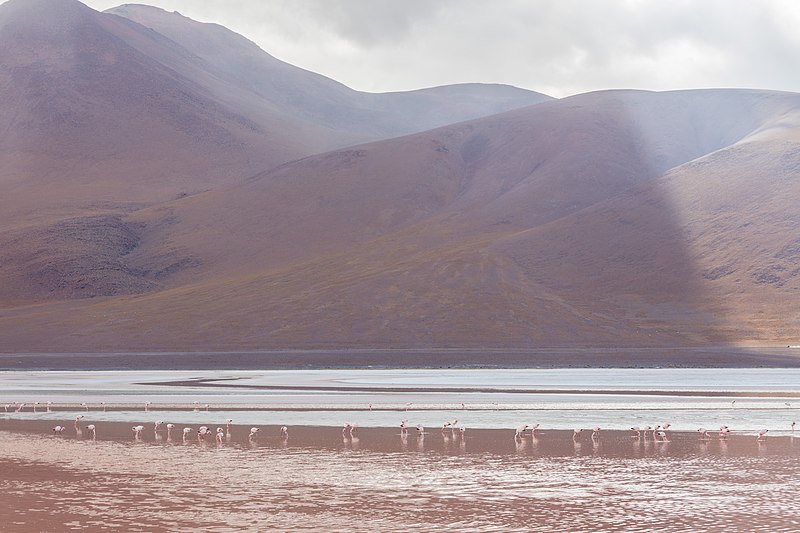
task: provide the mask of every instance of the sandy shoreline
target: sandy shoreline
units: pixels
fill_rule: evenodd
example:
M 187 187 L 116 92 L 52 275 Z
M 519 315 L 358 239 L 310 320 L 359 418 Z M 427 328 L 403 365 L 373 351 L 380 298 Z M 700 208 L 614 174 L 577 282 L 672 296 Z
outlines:
M 17 370 L 111 370 L 126 369 L 149 370 L 203 370 L 226 369 L 231 370 L 397 368 L 649 368 L 672 367 L 748 368 L 753 367 L 800 367 L 800 350 L 783 346 L 759 347 L 710 346 L 706 347 L 638 348 L 582 348 L 468 349 L 433 348 L 429 349 L 294 349 L 261 351 L 199 352 L 62 353 L 0 353 L 0 369 Z

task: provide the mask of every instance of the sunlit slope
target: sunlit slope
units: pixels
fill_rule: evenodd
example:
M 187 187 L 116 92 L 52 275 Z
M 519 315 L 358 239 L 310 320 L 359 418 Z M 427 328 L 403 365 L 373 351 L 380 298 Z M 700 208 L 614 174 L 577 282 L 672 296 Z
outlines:
M 13 344 L 38 349 L 202 349 L 299 347 L 552 346 L 677 346 L 735 342 L 783 342 L 797 335 L 797 313 L 791 309 L 797 292 L 797 170 L 799 163 L 796 94 L 733 90 L 660 93 L 614 91 L 582 95 L 424 133 L 307 158 L 233 186 L 132 213 L 123 222 L 139 228 L 140 240 L 123 261 L 133 271 L 146 273 L 171 253 L 187 267 L 140 278 L 154 284 L 141 295 L 37 304 L 5 311 L 0 326 Z M 34 334 L 47 328 L 47 338 Z

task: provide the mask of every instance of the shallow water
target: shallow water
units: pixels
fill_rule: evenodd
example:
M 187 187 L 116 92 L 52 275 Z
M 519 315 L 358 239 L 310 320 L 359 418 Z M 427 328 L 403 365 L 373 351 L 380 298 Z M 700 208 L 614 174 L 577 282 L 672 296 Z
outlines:
M 59 421 L 82 414 L 95 421 L 141 421 L 145 402 L 152 402 L 146 421 L 162 420 L 190 424 L 216 423 L 231 418 L 241 423 L 336 426 L 349 421 L 365 427 L 396 426 L 402 418 L 414 425 L 439 426 L 446 420 L 460 419 L 465 426 L 476 428 L 513 428 L 526 422 L 556 429 L 600 427 L 615 429 L 670 423 L 677 430 L 692 431 L 700 427 L 727 425 L 736 431 L 753 432 L 765 427 L 775 432 L 787 432 L 800 413 L 800 369 L 678 369 L 352 370 L 264 371 L 150 371 L 90 372 L 60 371 L 0 372 L 0 405 L 10 406 L 0 416 Z M 58 412 L 43 412 L 48 401 L 58 405 Z M 27 406 L 17 413 L 13 402 L 24 402 Z M 101 401 L 114 408 L 104 413 Z M 36 413 L 32 412 L 34 402 L 39 402 Z M 278 390 L 258 387 L 286 387 Z
M 451 370 L 104 372 L 0 372 L 0 407 L 9 403 L 10 412 L 0 411 L 0 531 L 124 530 L 131 531 L 395 531 L 449 529 L 456 531 L 800 531 L 800 509 L 795 501 L 800 485 L 800 431 L 790 431 L 800 405 L 800 371 L 781 369 Z M 668 442 L 632 438 L 629 431 L 606 431 L 671 423 Z M 221 443 L 196 439 L 197 426 L 223 427 L 229 418 L 236 422 Z M 724 424 L 734 429 L 732 437 L 699 441 L 697 427 L 716 428 Z M 535 438 L 514 439 L 514 428 L 524 423 L 542 425 Z M 399 420 L 429 428 L 423 435 L 399 435 Z M 571 429 L 604 427 L 596 440 L 585 431 L 574 441 Z M 465 434 L 437 429 L 453 418 L 466 430 Z M 156 419 L 177 424 L 174 432 L 152 430 Z M 359 424 L 358 436 L 343 435 L 340 428 L 346 422 Z M 769 428 L 766 442 L 756 442 L 755 430 Z M 141 423 L 147 427 L 137 440 L 130 426 Z M 290 437 L 283 440 L 277 427 L 288 424 Z M 67 426 L 62 436 L 51 433 L 54 424 Z M 261 428 L 255 439 L 248 438 L 250 425 Z M 87 424 L 98 426 L 95 440 L 86 429 Z M 186 440 L 181 437 L 184 425 L 193 428 Z M 186 381 L 211 378 L 210 386 Z M 189 386 L 165 385 L 164 381 L 181 382 Z
M 449 439 L 438 431 L 402 440 L 394 430 L 363 430 L 357 444 L 333 430 L 321 431 L 306 427 L 286 443 L 266 435 L 254 444 L 242 439 L 223 444 L 146 442 L 90 440 L 6 431 L 0 432 L 0 521 L 11 531 L 28 531 L 107 528 L 134 531 L 251 531 L 255 530 L 400 531 L 447 528 L 457 531 L 797 531 L 800 527 L 796 495 L 800 487 L 800 440 L 780 436 L 760 445 L 750 438 L 732 436 L 728 441 L 697 442 L 696 435 L 675 435 L 670 443 L 636 442 L 625 434 L 604 434 L 596 441 L 584 434 L 576 444 L 569 433 L 552 433 L 516 441 L 505 432 L 485 430 Z

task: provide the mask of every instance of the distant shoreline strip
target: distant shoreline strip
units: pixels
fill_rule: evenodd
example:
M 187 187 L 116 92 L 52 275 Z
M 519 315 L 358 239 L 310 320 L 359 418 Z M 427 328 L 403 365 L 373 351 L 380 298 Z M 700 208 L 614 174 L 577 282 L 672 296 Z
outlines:
M 316 385 L 253 385 L 234 383 L 220 383 L 220 381 L 235 380 L 240 378 L 205 379 L 134 383 L 138 385 L 184 387 L 231 388 L 253 390 L 337 392 L 411 393 L 477 393 L 500 394 L 554 394 L 601 395 L 661 396 L 698 397 L 752 397 L 775 398 L 800 398 L 800 391 L 709 391 L 687 390 L 641 390 L 619 389 L 529 389 L 478 387 L 396 387 Z

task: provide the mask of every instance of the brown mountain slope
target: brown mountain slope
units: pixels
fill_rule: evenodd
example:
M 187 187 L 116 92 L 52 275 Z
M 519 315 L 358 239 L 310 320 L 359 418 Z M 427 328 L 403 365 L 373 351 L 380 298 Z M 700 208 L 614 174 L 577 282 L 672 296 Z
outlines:
M 17 219 L 35 210 L 84 211 L 87 207 L 124 209 L 230 183 L 298 157 L 398 133 L 425 129 L 433 122 L 439 124 L 538 102 L 549 98 L 529 91 L 501 86 L 471 86 L 431 89 L 415 95 L 365 95 L 318 75 L 278 61 L 242 37 L 219 26 L 202 24 L 152 8 L 126 6 L 124 13 L 145 13 L 147 26 L 111 13 L 99 13 L 74 0 L 12 0 L 0 5 L 0 124 L 0 184 L 5 202 L 3 214 Z M 373 98 L 381 100 L 385 109 L 374 109 Z M 413 108 L 422 101 L 423 110 Z
M 797 170 L 800 163 L 797 122 L 798 94 L 745 91 L 700 91 L 648 93 L 622 91 L 591 94 L 407 137 L 316 156 L 287 165 L 242 184 L 133 213 L 124 219 L 125 226 L 137 228 L 138 241 L 119 263 L 132 272 L 160 272 L 135 278 L 156 284 L 146 295 L 23 304 L 3 311 L 0 326 L 8 345 L 38 350 L 209 349 L 260 349 L 281 347 L 580 346 L 692 345 L 709 342 L 783 342 L 798 335 L 798 315 L 792 308 L 797 293 Z M 169 257 L 190 267 L 171 275 Z

